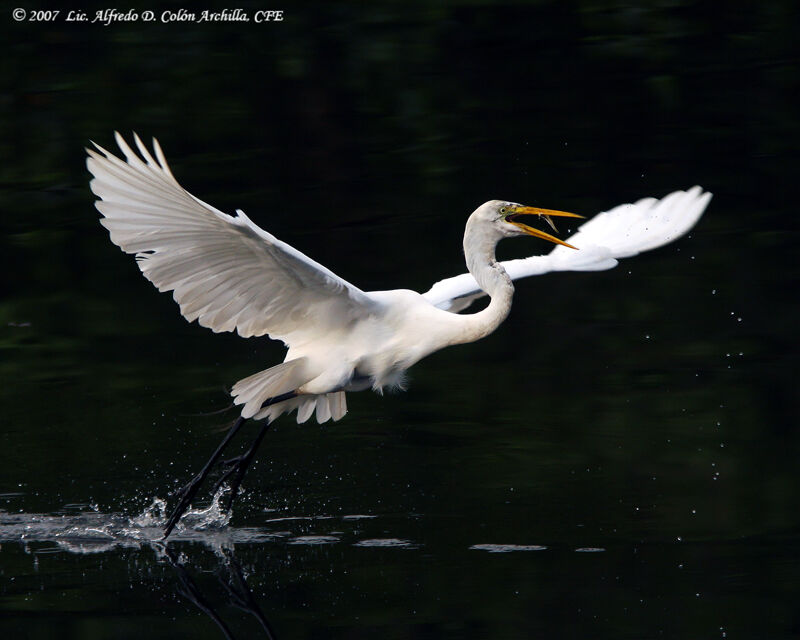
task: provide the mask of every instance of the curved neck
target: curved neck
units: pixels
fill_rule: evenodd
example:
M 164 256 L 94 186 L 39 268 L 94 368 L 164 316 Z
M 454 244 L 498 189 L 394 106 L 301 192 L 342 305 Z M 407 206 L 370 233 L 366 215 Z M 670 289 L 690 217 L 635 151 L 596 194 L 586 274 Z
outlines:
M 512 281 L 502 266 L 495 259 L 495 248 L 502 236 L 473 215 L 467 222 L 463 244 L 467 268 L 479 285 L 490 297 L 490 304 L 483 310 L 477 313 L 466 315 L 457 315 L 459 331 L 450 344 L 461 344 L 475 341 L 489 335 L 503 322 L 510 312 L 514 289 Z

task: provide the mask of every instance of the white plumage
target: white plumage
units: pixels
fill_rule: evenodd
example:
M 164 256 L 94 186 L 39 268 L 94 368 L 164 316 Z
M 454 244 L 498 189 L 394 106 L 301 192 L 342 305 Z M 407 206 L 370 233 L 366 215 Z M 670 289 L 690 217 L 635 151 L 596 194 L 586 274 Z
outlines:
M 90 184 L 112 241 L 125 252 L 135 254 L 140 270 L 161 291 L 171 291 L 185 318 L 216 331 L 236 331 L 243 337 L 266 335 L 283 341 L 288 348 L 285 362 L 237 382 L 231 391 L 245 418 L 273 420 L 282 413 L 297 410 L 298 423 L 316 414 L 317 421 L 339 420 L 346 412 L 345 392 L 400 385 L 404 371 L 425 356 L 445 346 L 477 340 L 494 330 L 509 313 L 513 291 L 512 279 L 562 270 L 588 271 L 612 268 L 620 259 L 669 243 L 693 227 L 712 197 L 697 187 L 657 200 L 650 198 L 612 209 L 583 224 L 569 240 L 579 251 L 560 245 L 547 255 L 499 263 L 494 258 L 495 245 L 501 238 L 525 234 L 559 240 L 512 220 L 523 214 L 570 215 L 498 201 L 486 202 L 469 217 L 463 245 L 470 273 L 440 281 L 423 295 L 407 290 L 364 292 L 253 223 L 241 210 L 231 217 L 190 194 L 175 181 L 157 141 L 153 140 L 154 157 L 135 134 L 137 153 L 116 133 L 125 161 L 96 145 L 98 150 L 88 150 L 87 167 L 94 177 Z M 492 299 L 487 309 L 471 315 L 456 314 L 487 293 Z M 262 408 L 264 402 L 292 392 L 298 395 Z

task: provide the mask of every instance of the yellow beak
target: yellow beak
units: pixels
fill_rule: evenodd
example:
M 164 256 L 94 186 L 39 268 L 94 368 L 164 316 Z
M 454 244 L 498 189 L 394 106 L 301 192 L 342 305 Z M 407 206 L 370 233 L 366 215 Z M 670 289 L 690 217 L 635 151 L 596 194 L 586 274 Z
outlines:
M 524 215 L 536 215 L 545 218 L 549 224 L 555 228 L 550 220 L 550 216 L 559 217 L 584 218 L 585 217 L 577 214 L 560 211 L 524 206 L 512 207 L 511 213 L 506 216 L 506 221 L 517 227 L 526 234 L 577 250 L 577 248 L 563 241 L 552 235 L 514 220 L 519 216 Z

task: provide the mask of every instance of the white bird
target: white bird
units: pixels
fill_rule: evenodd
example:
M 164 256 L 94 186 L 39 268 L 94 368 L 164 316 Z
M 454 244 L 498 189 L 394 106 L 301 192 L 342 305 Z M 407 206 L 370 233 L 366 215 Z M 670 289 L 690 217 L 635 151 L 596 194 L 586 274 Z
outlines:
M 475 341 L 493 332 L 509 314 L 514 290 L 513 279 L 555 271 L 591 271 L 612 268 L 619 259 L 667 244 L 687 232 L 702 214 L 712 196 L 698 187 L 673 193 L 660 200 L 650 198 L 614 208 L 583 224 L 567 243 L 517 220 L 525 215 L 583 217 L 494 199 L 478 207 L 467 220 L 463 246 L 469 273 L 440 281 L 424 294 L 403 290 L 365 292 L 254 224 L 240 209 L 232 217 L 191 195 L 175 180 L 157 140 L 153 140 L 154 157 L 135 133 L 136 154 L 118 133 L 114 134 L 125 161 L 95 144 L 97 151 L 88 148 L 87 167 L 94 177 L 90 184 L 112 242 L 128 253 L 133 253 L 144 276 L 161 291 L 171 291 L 184 317 L 218 332 L 235 330 L 243 337 L 268 335 L 289 347 L 284 362 L 236 382 L 232 390 L 235 405 L 242 405 L 241 415 L 204 468 L 180 491 L 180 500 L 165 528 L 166 538 L 233 436 L 247 418 L 266 421 L 248 452 L 224 463 L 229 467 L 217 486 L 232 475 L 230 502 L 235 497 L 242 477 L 270 423 L 283 413 L 296 410 L 299 424 L 316 414 L 317 421 L 338 420 L 346 414 L 345 392 L 402 386 L 404 372 L 422 358 L 447 346 Z M 502 238 L 529 234 L 559 244 L 550 254 L 505 262 L 495 260 L 495 247 Z M 478 313 L 462 315 L 458 313 L 484 294 L 490 296 L 490 304 Z

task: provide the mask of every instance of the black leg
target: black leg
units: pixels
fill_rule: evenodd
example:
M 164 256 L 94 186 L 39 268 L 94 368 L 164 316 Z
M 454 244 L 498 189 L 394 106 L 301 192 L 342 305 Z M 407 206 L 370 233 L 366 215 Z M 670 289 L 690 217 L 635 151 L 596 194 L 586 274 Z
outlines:
M 211 457 L 198 474 L 186 485 L 179 492 L 179 500 L 178 504 L 173 511 L 164 529 L 164 540 L 168 537 L 174 527 L 188 508 L 192 500 L 197 493 L 202 483 L 219 458 L 226 447 L 247 419 L 240 416 L 228 432 L 225 437 Z
M 202 484 L 222 454 L 224 450 L 247 419 L 240 416 L 229 431 L 212 456 L 198 474 L 178 492 L 179 501 L 172 513 L 165 527 L 163 539 L 167 538 L 179 520 L 187 510 Z M 230 509 L 239 487 L 249 464 L 269 427 L 269 423 L 265 423 L 262 427 L 253 444 L 246 453 L 229 461 L 231 468 L 224 474 L 222 480 L 217 484 L 218 488 L 224 480 L 233 475 L 234 477 L 226 509 Z M 293 391 L 266 399 L 261 405 L 262 409 L 271 405 L 296 397 L 297 393 Z
M 214 492 L 227 480 L 232 477 L 230 485 L 230 493 L 226 499 L 225 512 L 229 512 L 238 493 L 239 488 L 247 470 L 271 423 L 265 422 L 262 426 L 252 445 L 244 454 L 228 460 L 223 461 L 223 464 L 228 467 L 215 486 Z

